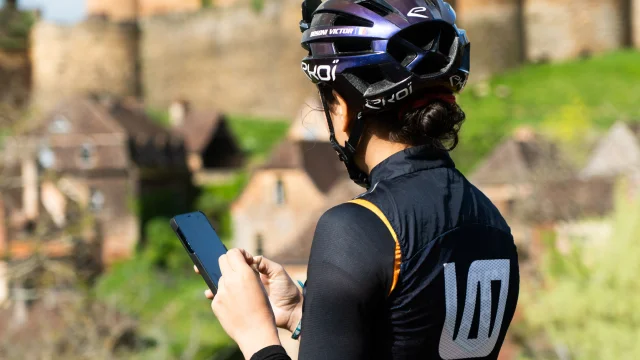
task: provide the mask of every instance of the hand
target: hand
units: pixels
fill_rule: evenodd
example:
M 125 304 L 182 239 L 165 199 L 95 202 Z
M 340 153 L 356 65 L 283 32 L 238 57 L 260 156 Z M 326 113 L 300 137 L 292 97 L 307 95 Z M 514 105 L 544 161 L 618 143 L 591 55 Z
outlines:
M 237 249 L 232 249 L 218 259 L 222 275 L 219 281 L 217 293 L 213 299 L 211 307 L 227 334 L 237 343 L 246 359 L 250 358 L 258 351 L 265 347 L 272 345 L 280 345 L 273 313 L 270 307 L 265 291 L 260 283 L 259 276 L 247 262 L 246 253 Z
M 261 256 L 253 257 L 253 262 L 260 274 L 261 279 L 269 299 L 275 318 L 276 325 L 281 328 L 294 332 L 302 316 L 302 294 L 282 265 L 276 263 Z
M 275 317 L 276 326 L 280 328 L 286 329 L 293 333 L 295 330 L 302 316 L 302 294 L 294 282 L 286 272 L 283 266 L 260 256 L 253 257 L 244 250 L 240 250 L 248 264 L 259 272 L 262 283 L 267 294 Z M 209 299 L 213 299 L 213 294 L 209 289 L 204 293 Z M 197 268 L 194 266 L 195 271 L 198 272 Z

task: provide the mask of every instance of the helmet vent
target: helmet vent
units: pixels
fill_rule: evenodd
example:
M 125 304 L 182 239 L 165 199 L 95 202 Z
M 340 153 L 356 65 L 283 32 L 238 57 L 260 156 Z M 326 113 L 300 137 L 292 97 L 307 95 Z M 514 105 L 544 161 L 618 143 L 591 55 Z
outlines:
M 365 52 L 372 51 L 372 43 L 370 39 L 362 38 L 350 38 L 337 38 L 333 40 L 334 46 L 336 52 L 341 54 L 352 53 L 360 53 Z
M 456 38 L 455 29 L 446 23 L 442 22 L 424 22 L 426 23 L 417 24 L 400 32 L 393 38 L 389 42 L 387 50 L 390 55 L 404 67 L 408 66 L 421 54 L 421 58 L 417 64 L 412 64 L 412 72 L 417 75 L 426 75 L 438 73 L 448 66 L 450 61 L 450 54 Z
M 359 5 L 364 7 L 370 10 L 379 15 L 384 17 L 392 13 L 393 12 L 393 8 L 391 8 L 383 4 L 379 1 L 371 0 L 366 0 L 358 2 Z
M 340 13 L 335 16 L 333 23 L 334 26 L 350 26 L 369 27 L 373 27 L 373 22 L 350 14 Z

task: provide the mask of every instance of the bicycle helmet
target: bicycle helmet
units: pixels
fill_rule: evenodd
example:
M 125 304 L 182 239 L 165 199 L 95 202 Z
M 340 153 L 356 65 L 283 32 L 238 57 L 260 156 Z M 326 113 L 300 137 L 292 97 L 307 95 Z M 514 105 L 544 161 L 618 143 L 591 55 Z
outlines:
M 352 180 L 364 187 L 369 187 L 368 176 L 358 169 L 354 162 L 354 155 L 363 130 L 365 115 L 398 109 L 398 105 L 417 94 L 432 91 L 457 93 L 462 90 L 467 82 L 470 66 L 470 44 L 464 31 L 456 27 L 456 13 L 449 4 L 441 0 L 326 0 L 307 0 L 302 3 L 302 18 L 300 28 L 303 33 L 301 44 L 308 52 L 308 56 L 303 59 L 301 67 L 306 76 L 321 89 L 325 85 L 338 92 L 357 113 L 348 141 L 342 147 L 336 140 L 330 113 L 325 96 L 320 92 L 331 135 L 330 140 L 339 157 L 345 164 Z

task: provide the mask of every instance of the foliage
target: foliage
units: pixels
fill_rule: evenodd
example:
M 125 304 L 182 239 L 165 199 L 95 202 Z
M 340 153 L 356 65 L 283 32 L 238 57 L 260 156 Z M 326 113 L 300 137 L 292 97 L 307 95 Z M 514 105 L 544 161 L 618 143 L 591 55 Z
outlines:
M 142 254 L 143 258 L 151 264 L 156 267 L 163 270 L 179 271 L 183 271 L 190 268 L 191 261 L 184 251 L 183 247 L 170 227 L 168 218 L 159 217 L 151 220 L 146 224 L 145 234 L 148 240 Z
M 169 112 L 165 110 L 160 110 L 152 108 L 147 108 L 146 110 L 145 108 L 146 115 L 158 124 L 162 126 L 167 127 L 170 125 L 170 119 Z
M 209 8 L 213 6 L 213 0 L 201 0 L 201 4 L 202 8 Z
M 241 173 L 233 179 L 226 183 L 209 185 L 202 188 L 199 196 L 196 201 L 196 209 L 203 211 L 208 218 L 213 220 L 216 231 L 223 241 L 227 242 L 231 240 L 232 232 L 231 218 L 229 209 L 232 202 L 237 198 L 248 181 L 248 177 L 246 173 Z
M 595 56 L 589 59 L 579 60 L 558 64 L 530 65 L 493 77 L 488 83 L 471 85 L 459 96 L 459 101 L 468 116 L 462 128 L 460 147 L 454 151 L 453 155 L 459 168 L 465 172 L 469 171 L 518 125 L 525 124 L 537 126 L 559 115 L 570 113 L 588 114 L 593 126 L 598 130 L 604 130 L 618 120 L 640 120 L 640 75 L 640 52 L 629 50 Z M 576 112 L 575 103 L 581 104 L 581 110 Z
M 17 51 L 26 50 L 28 47 L 30 30 L 36 21 L 34 14 L 30 12 L 17 11 L 6 8 L 0 10 L 0 50 Z
M 618 188 L 616 211 L 612 219 L 613 234 L 604 244 L 584 244 L 568 256 L 560 256 L 556 250 L 550 250 L 542 268 L 543 286 L 530 288 L 523 292 L 522 303 L 530 336 L 537 332 L 543 334 L 554 350 L 555 355 L 545 356 L 530 354 L 529 358 L 544 359 L 548 358 L 601 359 L 640 359 L 640 314 L 637 310 L 640 305 L 640 279 L 637 275 L 640 271 L 640 244 L 637 240 L 637 235 L 640 230 L 640 199 L 629 200 L 625 186 Z
M 250 155 L 253 162 L 258 162 L 266 156 L 274 145 L 284 138 L 291 122 L 283 119 L 268 119 L 255 117 L 236 115 L 232 115 L 228 117 L 230 128 L 239 140 L 242 149 Z
M 253 9 L 258 13 L 260 13 L 263 9 L 265 5 L 265 0 L 251 0 L 251 4 Z
M 163 271 L 158 269 L 149 261 L 149 257 L 142 256 L 115 265 L 100 280 L 96 287 L 96 295 L 104 301 L 139 320 L 141 336 L 153 339 L 155 343 L 154 347 L 134 358 L 139 359 L 211 359 L 213 354 L 221 355 L 234 349 L 232 342 L 223 331 L 211 311 L 209 303 L 204 297 L 203 292 L 207 285 L 200 277 L 191 271 L 191 266 L 181 269 Z M 188 260 L 184 250 L 178 252 Z
M 151 191 L 141 196 L 134 208 L 138 210 L 140 221 L 143 226 L 147 224 L 147 222 L 156 217 L 170 217 L 180 213 L 188 212 L 189 199 L 185 199 L 186 194 L 184 194 L 178 190 L 166 189 L 159 189 L 157 190 Z

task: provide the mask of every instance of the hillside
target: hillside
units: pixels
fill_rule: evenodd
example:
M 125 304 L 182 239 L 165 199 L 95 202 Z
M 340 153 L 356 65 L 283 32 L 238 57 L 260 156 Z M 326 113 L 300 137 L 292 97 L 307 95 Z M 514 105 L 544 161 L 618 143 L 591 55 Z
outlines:
M 562 139 L 573 140 L 588 128 L 592 132 L 601 132 L 617 120 L 640 121 L 640 51 L 621 51 L 586 59 L 557 64 L 529 65 L 492 78 L 488 83 L 469 86 L 461 95 L 459 101 L 468 116 L 462 128 L 460 147 L 453 154 L 459 167 L 464 171 L 468 171 L 504 137 L 519 125 L 528 124 L 558 136 Z M 581 141 L 594 141 L 590 138 Z M 584 147 L 590 144 L 579 144 Z

